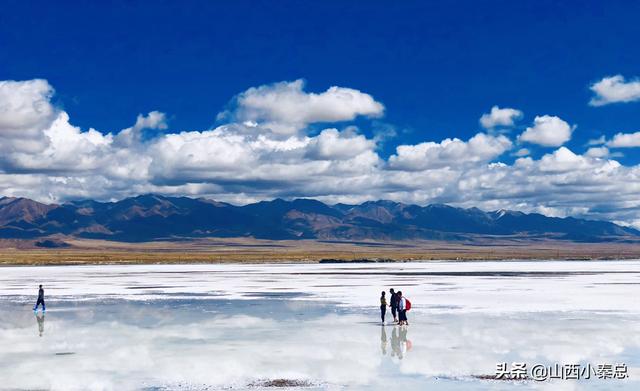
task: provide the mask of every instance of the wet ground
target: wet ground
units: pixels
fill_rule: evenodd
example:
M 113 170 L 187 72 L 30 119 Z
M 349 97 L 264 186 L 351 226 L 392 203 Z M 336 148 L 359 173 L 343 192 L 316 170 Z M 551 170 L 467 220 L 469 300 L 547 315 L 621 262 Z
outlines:
M 552 262 L 451 262 L 350 265 L 187 265 L 24 267 L 0 268 L 0 390 L 159 390 L 272 389 L 282 385 L 308 389 L 391 389 L 500 390 L 504 389 L 637 390 L 640 383 L 640 261 L 609 262 Z M 590 379 L 533 381 L 481 380 L 495 376 L 497 366 L 503 362 L 546 366 L 576 365 L 593 368 Z M 380 324 L 378 307 L 380 290 L 393 286 L 404 291 L 413 303 L 408 327 Z M 602 365 L 625 364 L 627 379 L 598 379 Z M 48 309 L 45 315 L 31 311 L 39 282 L 45 285 Z

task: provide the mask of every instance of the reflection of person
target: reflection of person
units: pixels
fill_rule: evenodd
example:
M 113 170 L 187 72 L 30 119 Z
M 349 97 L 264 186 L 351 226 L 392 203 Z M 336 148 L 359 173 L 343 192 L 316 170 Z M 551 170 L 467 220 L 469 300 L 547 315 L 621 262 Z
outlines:
M 36 318 L 38 326 L 39 336 L 42 337 L 44 332 L 44 322 L 45 318 L 44 314 L 39 314 L 41 315 L 36 315 Z
M 33 309 L 35 311 L 37 311 L 39 305 L 42 305 L 43 314 L 46 310 L 44 298 L 44 290 L 42 285 L 39 285 L 39 286 L 38 296 L 36 304 Z
M 381 330 L 381 334 L 380 339 L 382 356 L 387 354 L 387 337 L 385 327 L 382 327 Z
M 394 327 L 392 332 L 391 339 L 391 347 L 392 351 L 391 353 L 391 357 L 397 356 L 400 359 L 404 358 L 403 357 L 400 345 L 400 340 L 398 336 L 398 327 Z
M 392 287 L 389 291 L 391 295 L 390 300 L 390 302 L 391 312 L 394 319 L 394 323 L 398 322 L 397 318 L 398 302 L 398 298 L 393 288 Z
M 381 292 L 380 303 L 381 317 L 382 323 L 384 326 L 386 311 L 387 303 L 384 290 Z
M 408 349 L 407 331 L 408 331 L 406 327 L 400 327 L 399 334 L 399 349 L 401 353 L 401 356 L 405 354 Z

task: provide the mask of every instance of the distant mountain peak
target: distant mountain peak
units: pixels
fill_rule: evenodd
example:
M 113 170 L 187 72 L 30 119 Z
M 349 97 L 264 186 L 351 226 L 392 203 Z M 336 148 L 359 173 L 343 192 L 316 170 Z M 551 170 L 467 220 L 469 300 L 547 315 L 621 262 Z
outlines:
M 4 225 L 20 225 L 21 222 L 30 224 L 39 219 L 44 217 L 50 210 L 54 209 L 59 206 L 53 204 L 49 205 L 45 204 L 25 198 L 19 197 L 3 197 L 0 201 L 0 227 Z
M 572 218 L 555 218 L 504 209 L 488 212 L 474 207 L 466 209 L 443 204 L 433 204 L 425 206 L 411 205 L 388 200 L 369 201 L 354 205 L 343 204 L 329 205 L 315 199 L 303 198 L 288 200 L 280 198 L 241 206 L 237 206 L 203 198 L 171 197 L 154 194 L 145 194 L 113 202 L 101 202 L 90 200 L 68 202 L 62 205 L 48 205 L 24 198 L 0 197 L 0 238 L 31 238 L 62 234 L 72 236 L 129 241 L 139 241 L 171 238 L 249 236 L 265 239 L 305 239 L 318 238 L 336 240 L 398 240 L 421 239 L 456 240 L 467 239 L 482 235 L 493 237 L 502 235 L 517 236 L 524 238 L 549 238 L 569 240 L 590 241 L 640 239 L 640 231 L 603 221 L 594 221 Z
M 509 212 L 505 209 L 501 209 L 495 212 L 495 217 L 497 218 L 501 218 L 507 214 Z
M 499 209 L 490 213 L 494 219 L 500 219 L 506 216 L 521 216 L 526 215 L 522 212 L 518 211 L 514 211 L 506 209 Z
M 371 205 L 390 206 L 395 206 L 401 204 L 401 203 L 394 201 L 388 200 L 382 199 L 384 200 L 377 200 L 367 201 L 360 205 Z

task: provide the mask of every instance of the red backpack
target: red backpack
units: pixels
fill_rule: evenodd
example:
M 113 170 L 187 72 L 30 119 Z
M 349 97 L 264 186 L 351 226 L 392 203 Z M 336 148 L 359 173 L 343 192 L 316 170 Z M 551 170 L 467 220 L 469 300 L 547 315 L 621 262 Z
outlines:
M 407 310 L 407 311 L 411 309 L 411 302 L 407 299 L 405 297 L 405 310 Z

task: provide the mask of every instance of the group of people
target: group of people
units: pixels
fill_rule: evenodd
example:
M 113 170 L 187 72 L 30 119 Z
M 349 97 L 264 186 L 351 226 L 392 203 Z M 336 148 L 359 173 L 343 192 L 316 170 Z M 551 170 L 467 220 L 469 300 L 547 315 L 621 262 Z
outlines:
M 395 292 L 393 288 L 389 289 L 390 297 L 389 303 L 387 303 L 386 292 L 382 290 L 380 300 L 380 307 L 382 323 L 384 326 L 387 307 L 390 307 L 394 322 L 400 325 L 408 325 L 407 315 L 407 311 L 410 307 L 408 300 L 403 295 L 401 291 Z
M 394 322 L 400 325 L 408 325 L 407 315 L 407 311 L 410 307 L 410 303 L 403 295 L 401 291 L 395 292 L 393 288 L 389 289 L 390 297 L 389 303 L 387 303 L 386 292 L 382 290 L 380 300 L 380 307 L 382 324 L 385 324 L 385 319 L 387 307 L 390 307 Z M 38 296 L 36 303 L 33 309 L 35 312 L 41 304 L 43 313 L 46 311 L 44 296 L 44 290 L 42 285 L 39 285 Z

